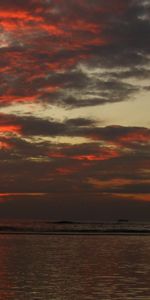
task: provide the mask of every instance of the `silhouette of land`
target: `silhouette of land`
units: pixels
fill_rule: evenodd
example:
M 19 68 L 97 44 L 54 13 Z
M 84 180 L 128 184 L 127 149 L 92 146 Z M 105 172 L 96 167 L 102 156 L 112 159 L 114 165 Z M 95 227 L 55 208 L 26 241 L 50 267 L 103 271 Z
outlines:
M 150 224 L 144 224 L 146 223 L 141 224 L 137 223 L 122 222 L 106 223 L 84 223 L 69 221 L 59 221 L 55 222 L 48 222 L 37 224 L 33 224 L 5 225 L 0 225 L 0 234 L 37 234 L 54 235 L 75 234 L 79 235 L 81 234 L 90 235 L 94 234 L 105 235 L 120 235 L 150 235 Z

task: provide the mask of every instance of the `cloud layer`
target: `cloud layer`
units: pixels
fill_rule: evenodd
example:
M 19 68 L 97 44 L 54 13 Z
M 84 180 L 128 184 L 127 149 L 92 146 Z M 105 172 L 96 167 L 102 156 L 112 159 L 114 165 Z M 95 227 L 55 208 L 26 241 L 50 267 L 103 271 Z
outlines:
M 51 202 L 51 198 L 58 200 L 63 199 L 64 207 L 69 194 L 74 206 L 77 200 L 81 204 L 83 198 L 87 198 L 89 202 L 93 199 L 94 203 L 100 202 L 105 207 L 104 201 L 114 203 L 120 199 L 124 201 L 150 201 L 149 177 L 150 129 L 143 126 L 137 126 L 113 124 L 108 127 L 107 120 L 103 120 L 101 109 L 105 104 L 112 113 L 112 121 L 118 103 L 128 103 L 135 100 L 135 109 L 134 113 L 140 115 L 141 111 L 136 111 L 136 100 L 139 94 L 144 95 L 143 100 L 147 99 L 149 88 L 148 78 L 150 73 L 149 60 L 150 5 L 148 1 L 132 0 L 93 1 L 83 0 L 28 0 L 24 1 L 16 0 L 5 0 L 0 3 L 0 144 L 0 166 L 1 172 L 0 189 L 2 193 L 44 193 L 48 195 L 44 201 L 44 205 Z M 94 117 L 92 112 L 90 116 L 89 108 L 99 110 L 99 118 Z M 69 112 L 67 118 L 61 118 L 61 110 Z M 57 119 L 52 116 L 52 106 L 58 113 Z M 32 111 L 32 105 L 37 106 L 39 111 Z M 25 112 L 25 105 L 29 109 Z
M 149 50 L 149 32 L 150 28 L 149 17 L 149 4 L 142 1 L 132 1 L 114 0 L 108 3 L 101 1 L 96 1 L 88 2 L 83 0 L 79 1 L 27 1 L 25 5 L 18 1 L 6 1 L 0 4 L 0 20 L 1 44 L 0 49 L 1 61 L 0 65 L 1 77 L 0 102 L 1 106 L 24 102 L 29 103 L 35 101 L 46 102 L 55 105 L 59 105 L 67 107 L 80 107 L 98 105 L 108 103 L 118 102 L 126 100 L 139 90 L 139 86 L 125 81 L 124 78 L 127 78 L 140 76 L 147 77 L 147 66 Z

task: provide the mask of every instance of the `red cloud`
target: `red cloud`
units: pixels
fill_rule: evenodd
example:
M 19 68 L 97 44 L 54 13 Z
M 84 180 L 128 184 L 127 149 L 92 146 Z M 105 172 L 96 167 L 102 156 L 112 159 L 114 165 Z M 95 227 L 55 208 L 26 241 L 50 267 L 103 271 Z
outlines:
M 24 20 L 35 20 L 35 17 L 31 16 L 26 12 L 24 11 L 8 11 L 4 10 L 3 12 L 1 9 L 0 14 L 0 18 L 3 19 L 12 19 L 17 20 L 15 19 Z M 38 19 L 39 21 L 39 18 Z M 41 18 L 40 19 L 41 21 Z
M 0 134 L 3 133 L 20 133 L 21 131 L 21 126 L 19 125 L 0 125 Z
M 77 172 L 79 170 L 75 167 L 60 167 L 56 169 L 56 172 L 61 175 L 67 175 L 72 174 Z
M 0 12 L 0 25 L 2 29 L 3 37 L 3 47 L 6 47 L 5 51 L 1 53 L 1 61 L 4 61 L 7 66 L 0 70 L 5 78 L 3 85 L 4 90 L 0 97 L 1 104 L 9 104 L 19 102 L 33 102 L 44 97 L 44 93 L 55 93 L 60 87 L 56 87 L 52 85 L 45 87 L 39 88 L 38 83 L 35 86 L 33 79 L 37 76 L 45 78 L 50 71 L 56 72 L 60 70 L 66 70 L 75 65 L 80 61 L 86 60 L 92 56 L 92 52 L 88 50 L 90 47 L 104 45 L 110 43 L 110 37 L 104 35 L 105 26 L 104 21 L 99 22 L 90 16 L 88 6 L 84 0 L 80 3 L 76 2 L 68 2 L 67 7 L 64 1 L 56 3 L 55 1 L 45 5 L 40 2 L 32 2 L 32 5 L 27 4 L 27 8 L 25 5 L 11 5 L 9 1 L 6 5 L 2 5 Z M 100 5 L 107 11 L 107 7 L 103 4 L 99 5 L 97 3 L 96 7 L 97 11 L 91 5 L 92 14 L 97 14 Z M 85 13 L 82 17 L 79 13 L 80 7 L 84 7 Z M 47 57 L 42 63 L 40 60 L 40 56 Z M 14 84 L 9 82 L 9 78 L 13 78 Z M 21 81 L 16 84 L 15 80 L 19 78 Z M 70 54 L 64 55 L 62 52 L 67 52 Z M 63 88 L 63 83 L 60 88 Z
M 5 96 L 0 96 L 0 99 L 1 103 L 4 103 L 8 105 L 12 103 L 22 103 L 26 102 L 26 103 L 30 102 L 34 102 L 37 101 L 37 97 L 35 96 L 25 96 L 21 95 L 23 96 L 9 95 L 3 95 Z
M 25 11 L 21 11 L 17 10 L 15 11 L 11 11 L 1 10 L 0 13 L 0 20 L 1 18 L 0 24 L 6 32 L 7 31 L 14 31 L 22 29 L 29 29 L 29 28 L 31 25 L 27 27 L 27 23 L 31 22 L 35 22 L 37 23 L 41 21 L 42 19 L 41 17 L 37 16 L 33 16 L 29 14 L 29 13 Z M 18 27 L 19 25 L 19 29 Z
M 12 148 L 12 144 L 11 146 L 9 143 L 2 141 L 0 141 L 0 151 L 1 149 L 8 150 Z
M 93 149 L 93 153 L 83 154 L 77 154 L 79 155 L 73 154 L 68 154 L 64 152 L 65 153 L 58 152 L 54 153 L 50 153 L 49 156 L 49 157 L 58 159 L 65 158 L 71 159 L 79 161 L 95 161 L 108 160 L 113 158 L 118 157 L 121 155 L 117 150 L 102 148 L 104 149 L 100 149 L 99 153 L 94 153 L 94 151 Z M 73 148 L 74 149 L 72 145 L 72 150 L 73 152 Z M 70 148 L 71 150 L 71 147 L 69 147 Z M 82 149 L 81 150 L 82 152 Z
M 89 132 L 84 135 L 92 140 L 103 141 L 107 144 L 109 145 L 119 146 L 123 148 L 127 146 L 127 147 L 132 148 L 132 146 L 136 143 L 142 144 L 143 143 L 149 143 L 150 141 L 150 131 L 148 128 L 132 127 L 127 127 L 117 126 L 113 125 L 115 126 L 110 126 L 103 128 L 90 129 Z
M 149 142 L 150 140 L 150 132 L 146 131 L 148 132 L 145 132 L 141 130 L 141 132 L 139 131 L 140 132 L 136 132 L 130 133 L 120 138 L 120 141 L 124 143 L 125 141 L 125 143 L 128 142 L 142 142 L 140 143 L 144 142 L 142 143 Z
M 66 156 L 64 154 L 60 153 L 50 153 L 48 156 L 51 158 L 64 158 Z
M 81 160 L 95 161 L 108 160 L 113 158 L 118 157 L 120 156 L 119 152 L 118 152 L 115 150 L 104 150 L 98 155 L 99 154 L 94 154 L 80 155 L 71 157 L 74 159 Z

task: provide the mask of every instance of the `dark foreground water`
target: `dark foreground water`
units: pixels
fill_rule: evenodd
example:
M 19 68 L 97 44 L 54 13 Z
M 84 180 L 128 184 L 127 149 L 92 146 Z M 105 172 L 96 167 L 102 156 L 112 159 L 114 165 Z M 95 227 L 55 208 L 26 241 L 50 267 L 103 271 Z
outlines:
M 63 235 L 55 236 L 29 235 L 10 235 L 5 234 L 0 236 L 0 300 L 30 300 L 34 299 L 51 300 L 126 300 L 134 299 L 139 300 L 150 300 L 150 236 L 97 236 L 71 235 L 67 236 Z

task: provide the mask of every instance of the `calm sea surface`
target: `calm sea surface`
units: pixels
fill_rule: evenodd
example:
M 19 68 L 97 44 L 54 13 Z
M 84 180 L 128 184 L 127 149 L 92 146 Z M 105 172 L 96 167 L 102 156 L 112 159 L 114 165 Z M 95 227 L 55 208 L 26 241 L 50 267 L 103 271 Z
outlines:
M 57 236 L 27 235 L 18 235 L 0 234 L 0 300 L 30 300 L 34 299 L 51 300 L 126 300 L 134 299 L 139 300 L 150 300 L 150 236 L 85 236 L 71 235 L 67 236 L 63 235 Z

